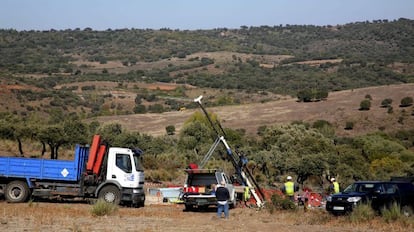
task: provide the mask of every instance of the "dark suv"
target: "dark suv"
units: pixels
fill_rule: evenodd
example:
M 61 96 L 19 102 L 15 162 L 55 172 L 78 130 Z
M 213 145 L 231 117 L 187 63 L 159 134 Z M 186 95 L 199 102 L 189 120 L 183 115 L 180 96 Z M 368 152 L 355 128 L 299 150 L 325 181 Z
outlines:
M 357 181 L 349 186 L 342 192 L 328 196 L 326 204 L 326 210 L 334 214 L 343 214 L 351 212 L 352 210 L 357 204 L 370 202 L 373 209 L 379 212 L 384 207 L 388 207 L 395 203 L 397 203 L 401 208 L 404 214 L 408 216 L 412 214 L 414 206 L 414 186 L 411 182 L 399 181 Z

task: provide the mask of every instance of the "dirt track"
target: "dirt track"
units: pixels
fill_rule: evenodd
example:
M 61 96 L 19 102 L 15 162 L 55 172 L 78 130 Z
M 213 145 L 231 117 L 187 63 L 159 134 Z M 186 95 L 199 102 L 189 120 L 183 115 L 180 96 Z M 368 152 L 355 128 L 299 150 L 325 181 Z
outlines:
M 92 205 L 77 203 L 40 203 L 36 202 L 19 204 L 9 204 L 2 201 L 0 205 L 0 231 L 142 231 L 146 232 L 155 231 L 250 231 L 305 231 L 309 232 L 320 231 L 395 231 L 412 231 L 414 228 L 398 225 L 378 223 L 374 220 L 369 223 L 354 225 L 348 222 L 343 218 L 329 215 L 322 209 L 315 209 L 306 213 L 302 211 L 295 212 L 277 211 L 271 215 L 267 210 L 259 210 L 251 208 L 238 208 L 230 210 L 230 220 L 219 219 L 215 218 L 215 208 L 200 212 L 183 212 L 183 205 L 168 204 L 162 205 L 147 205 L 142 208 L 121 208 L 111 216 L 94 217 L 90 212 Z

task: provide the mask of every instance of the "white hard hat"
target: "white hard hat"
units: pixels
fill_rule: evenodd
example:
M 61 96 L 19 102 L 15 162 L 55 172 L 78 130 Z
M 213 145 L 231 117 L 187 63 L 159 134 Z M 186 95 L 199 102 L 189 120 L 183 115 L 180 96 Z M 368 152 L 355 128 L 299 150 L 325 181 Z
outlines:
M 292 180 L 292 177 L 291 176 L 287 176 L 287 180 Z
M 330 180 L 333 182 L 334 180 L 335 182 L 335 178 L 333 176 Z

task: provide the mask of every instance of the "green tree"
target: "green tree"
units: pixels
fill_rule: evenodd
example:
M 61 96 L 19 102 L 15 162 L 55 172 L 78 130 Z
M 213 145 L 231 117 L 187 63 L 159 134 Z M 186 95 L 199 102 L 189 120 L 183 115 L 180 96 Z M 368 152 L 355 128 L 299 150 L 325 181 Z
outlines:
M 400 107 L 407 107 L 412 105 L 413 103 L 413 98 L 411 97 L 405 97 L 401 100 L 400 105 Z
M 358 109 L 365 111 L 371 110 L 370 109 L 371 105 L 371 101 L 367 99 L 365 99 L 361 101 L 360 104 L 360 108 Z
M 117 123 L 112 123 L 110 124 L 104 125 L 103 127 L 99 128 L 98 132 L 109 144 L 113 144 L 117 141 L 117 137 L 121 135 L 123 132 L 122 125 Z
M 143 114 L 147 112 L 145 105 L 139 104 L 141 105 L 136 105 L 134 108 L 134 113 L 139 114 Z
M 167 135 L 174 135 L 175 133 L 175 126 L 173 125 L 169 125 L 166 127 L 166 131 Z
M 311 102 L 312 100 L 312 93 L 310 89 L 304 89 L 306 90 L 302 90 L 297 93 L 297 97 L 300 102 Z
M 392 99 L 388 98 L 384 99 L 381 103 L 381 107 L 385 108 L 390 107 L 392 103 Z
M 331 139 L 327 138 L 314 129 L 307 129 L 304 125 L 296 124 L 292 124 L 290 125 L 286 125 L 274 126 L 266 129 L 262 141 L 263 148 L 271 152 L 272 156 L 273 165 L 275 169 L 278 169 L 282 175 L 288 173 L 292 172 L 298 175 L 299 182 L 303 182 L 308 178 L 313 175 L 321 178 L 324 171 L 332 169 L 332 167 L 337 161 L 334 155 L 336 154 L 334 143 Z M 313 164 L 308 166 L 307 163 Z
M 40 129 L 39 133 L 38 133 L 37 137 L 41 142 L 49 145 L 50 149 L 50 158 L 53 159 L 58 159 L 58 150 L 60 146 L 68 142 L 67 137 L 65 134 L 64 129 L 62 125 L 49 125 Z

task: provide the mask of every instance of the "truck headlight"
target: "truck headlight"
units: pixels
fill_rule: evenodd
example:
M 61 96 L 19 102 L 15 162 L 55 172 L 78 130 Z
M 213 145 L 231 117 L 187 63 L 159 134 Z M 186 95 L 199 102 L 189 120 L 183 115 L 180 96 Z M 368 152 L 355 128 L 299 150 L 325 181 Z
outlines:
M 326 200 L 329 202 L 333 201 L 332 200 L 332 196 L 327 196 Z
M 346 200 L 349 202 L 355 203 L 361 200 L 361 197 L 350 197 Z
M 141 189 L 133 189 L 133 193 L 135 194 L 139 194 L 143 192 L 143 190 Z

